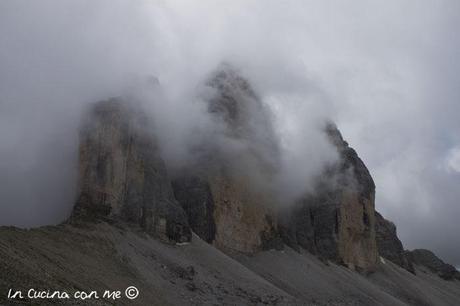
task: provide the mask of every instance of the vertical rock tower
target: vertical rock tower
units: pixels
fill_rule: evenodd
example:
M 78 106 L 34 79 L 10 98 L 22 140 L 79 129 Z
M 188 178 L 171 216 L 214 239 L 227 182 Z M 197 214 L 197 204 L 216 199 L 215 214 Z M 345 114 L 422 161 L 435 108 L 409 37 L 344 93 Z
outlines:
M 96 103 L 89 111 L 81 132 L 80 142 L 78 199 L 70 222 L 93 220 L 116 220 L 136 225 L 151 234 L 166 240 L 181 242 L 190 240 L 192 230 L 204 240 L 224 251 L 250 253 L 273 248 L 281 249 L 285 244 L 297 250 L 304 249 L 325 259 L 342 263 L 355 270 L 372 271 L 377 264 L 376 219 L 374 206 L 375 186 L 367 168 L 355 152 L 343 139 L 335 124 L 326 124 L 324 133 L 339 152 L 340 160 L 328 168 L 318 180 L 315 193 L 304 196 L 293 205 L 287 205 L 282 211 L 273 185 L 279 172 L 280 156 L 279 142 L 275 135 L 270 114 L 248 81 L 232 67 L 224 64 L 212 74 L 205 84 L 209 95 L 207 99 L 207 112 L 214 124 L 212 132 L 190 151 L 198 156 L 193 163 L 170 179 L 158 148 L 153 123 L 138 104 L 128 103 L 126 98 L 117 98 Z
M 375 185 L 365 165 L 353 149 L 349 147 L 334 124 L 328 123 L 325 129 L 325 133 L 337 149 L 340 157 L 338 162 L 326 170 L 323 176 L 318 182 L 315 194 L 307 195 L 292 208 L 282 212 L 280 220 L 280 228 L 283 239 L 286 244 L 296 249 L 302 248 L 323 258 L 344 264 L 353 269 L 368 271 L 374 270 L 378 260 L 375 226 Z
M 176 241 L 188 241 L 192 237 L 185 213 L 175 199 L 172 190 L 164 162 L 160 156 L 153 133 L 154 129 L 150 120 L 137 106 L 121 98 L 116 98 L 96 103 L 90 110 L 82 127 L 80 138 L 79 157 L 79 184 L 77 201 L 71 218 L 72 222 L 99 218 L 119 220 L 139 225 L 146 231 L 165 239 Z
M 176 197 L 187 212 L 189 219 L 197 219 L 203 222 L 191 222 L 192 228 L 204 239 L 223 250 L 250 253 L 281 244 L 277 230 L 273 199 L 267 186 L 275 171 L 278 151 L 269 113 L 255 93 L 248 81 L 241 77 L 231 65 L 223 64 L 207 81 L 206 86 L 212 94 L 208 102 L 208 111 L 218 128 L 211 141 L 202 145 L 200 158 L 196 166 L 186 174 L 175 180 L 173 184 Z

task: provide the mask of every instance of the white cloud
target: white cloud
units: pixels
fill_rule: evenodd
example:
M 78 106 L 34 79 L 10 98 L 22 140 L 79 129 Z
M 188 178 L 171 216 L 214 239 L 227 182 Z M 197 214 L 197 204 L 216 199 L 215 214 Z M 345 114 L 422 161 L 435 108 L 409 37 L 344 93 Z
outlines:
M 453 171 L 459 173 L 460 173 L 460 147 L 456 147 L 454 148 L 453 148 L 448 152 L 446 160 L 445 159 L 447 170 L 449 171 Z

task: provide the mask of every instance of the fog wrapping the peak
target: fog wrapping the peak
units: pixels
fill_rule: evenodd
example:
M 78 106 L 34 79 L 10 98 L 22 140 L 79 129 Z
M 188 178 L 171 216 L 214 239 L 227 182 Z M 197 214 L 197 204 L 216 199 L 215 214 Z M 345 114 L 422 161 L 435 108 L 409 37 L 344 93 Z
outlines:
M 0 225 L 34 226 L 59 223 L 70 214 L 75 195 L 78 132 L 82 111 L 92 102 L 137 91 L 139 80 L 147 76 L 156 76 L 162 87 L 153 93 L 145 93 L 155 118 L 162 147 L 170 164 L 185 162 L 192 136 L 205 133 L 214 127 L 205 114 L 203 82 L 223 62 L 231 62 L 249 82 L 273 115 L 274 129 L 282 145 L 286 188 L 295 193 L 302 191 L 325 164 L 337 157 L 319 130 L 325 119 L 334 120 L 347 141 L 354 147 L 369 169 L 377 185 L 376 208 L 397 225 L 400 238 L 407 248 L 428 248 L 456 266 L 460 265 L 459 235 L 460 195 L 459 149 L 460 79 L 460 39 L 456 32 L 460 25 L 460 3 L 454 0 L 432 1 L 320 1 L 153 1 L 103 0 L 97 1 L 3 0 L 0 6 Z

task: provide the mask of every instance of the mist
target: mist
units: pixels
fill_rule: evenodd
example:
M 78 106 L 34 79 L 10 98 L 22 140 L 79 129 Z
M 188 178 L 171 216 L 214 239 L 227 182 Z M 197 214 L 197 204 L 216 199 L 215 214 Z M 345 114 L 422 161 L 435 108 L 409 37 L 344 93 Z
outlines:
M 40 1 L 0 1 L 0 224 L 28 227 L 62 222 L 71 211 L 75 197 L 78 133 L 82 113 L 92 102 L 129 93 L 144 76 L 156 76 L 162 88 L 151 104 L 165 158 L 169 164 L 179 166 L 187 163 L 188 149 L 196 140 L 191 134 L 201 135 L 215 128 L 206 115 L 201 90 L 203 82 L 221 62 L 231 62 L 250 82 L 273 116 L 274 129 L 282 147 L 283 189 L 292 195 L 304 192 L 325 164 L 336 159 L 335 154 L 319 129 L 326 118 L 336 122 L 344 137 L 358 153 L 368 167 L 377 185 L 376 206 L 383 215 L 396 223 L 400 237 L 408 248 L 422 247 L 431 249 L 453 264 L 460 265 L 458 206 L 460 175 L 458 170 L 459 124 L 459 55 L 460 41 L 455 32 L 459 27 L 460 7 L 456 1 L 355 1 L 351 4 L 339 1 L 228 1 L 224 2 L 202 1 Z

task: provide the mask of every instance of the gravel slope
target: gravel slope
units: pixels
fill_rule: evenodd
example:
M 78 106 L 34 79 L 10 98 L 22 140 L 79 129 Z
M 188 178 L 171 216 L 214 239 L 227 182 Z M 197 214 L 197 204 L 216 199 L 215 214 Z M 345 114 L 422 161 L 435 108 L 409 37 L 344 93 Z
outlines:
M 266 251 L 253 256 L 236 255 L 231 258 L 194 236 L 192 243 L 184 245 L 169 245 L 158 241 L 137 230 L 118 224 L 100 223 L 76 227 L 67 225 L 26 230 L 9 227 L 0 227 L 0 305 L 173 305 L 400 305 L 460 305 L 460 281 L 446 281 L 418 267 L 416 276 L 386 261 L 376 272 L 366 276 L 353 272 L 344 267 L 325 263 L 308 254 L 300 254 L 288 248 L 284 251 Z M 120 290 L 123 297 L 115 301 L 101 298 L 82 301 L 74 298 L 59 300 L 7 299 L 9 288 L 26 291 L 30 288 L 60 290 L 73 294 L 76 290 L 89 292 L 95 290 L 101 295 L 106 290 Z M 124 296 L 124 289 L 135 285 L 140 291 L 139 297 L 131 301 Z

